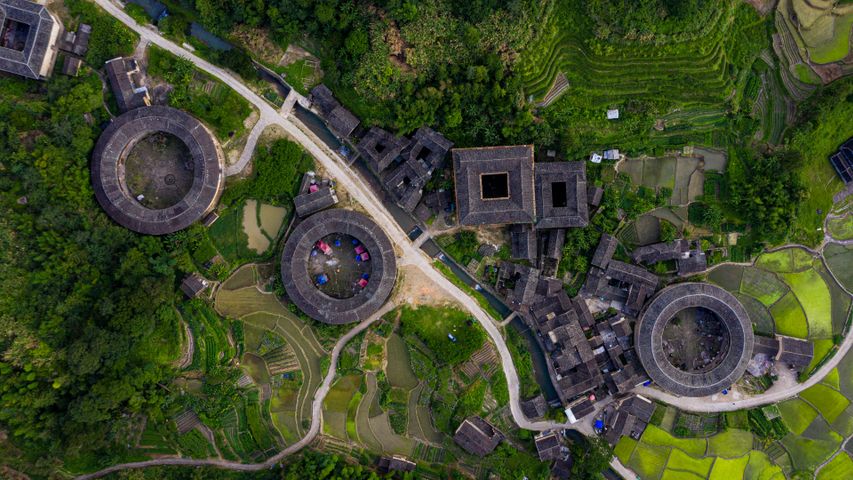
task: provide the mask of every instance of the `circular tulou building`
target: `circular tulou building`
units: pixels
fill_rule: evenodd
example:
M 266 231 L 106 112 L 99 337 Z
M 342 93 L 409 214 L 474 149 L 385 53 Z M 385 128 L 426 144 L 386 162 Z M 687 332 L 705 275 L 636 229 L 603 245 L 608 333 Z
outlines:
M 185 112 L 167 106 L 150 106 L 132 110 L 116 118 L 100 136 L 94 150 L 91 168 L 93 186 L 97 200 L 112 219 L 127 228 L 143 234 L 162 235 L 184 229 L 214 209 L 224 184 L 223 156 L 215 139 L 201 122 Z
M 729 387 L 742 376 L 752 355 L 754 338 L 750 319 L 744 307 L 732 294 L 717 286 L 703 283 L 681 283 L 664 288 L 649 302 L 640 317 L 635 332 L 635 345 L 640 360 L 650 378 L 661 387 L 677 395 L 699 397 L 717 393 Z
M 306 314 L 319 321 L 331 324 L 345 324 L 364 320 L 380 309 L 390 294 L 396 279 L 396 261 L 392 244 L 382 229 L 366 215 L 345 209 L 331 209 L 312 215 L 297 225 L 284 245 L 281 261 L 281 273 L 284 286 L 290 299 Z

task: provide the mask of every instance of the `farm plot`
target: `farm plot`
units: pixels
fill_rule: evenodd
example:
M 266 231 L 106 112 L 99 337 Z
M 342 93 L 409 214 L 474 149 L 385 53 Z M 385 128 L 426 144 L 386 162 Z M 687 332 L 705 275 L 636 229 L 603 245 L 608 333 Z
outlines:
M 760 255 L 756 262 L 756 266 L 768 271 L 780 273 L 802 272 L 810 267 L 812 263 L 812 256 L 804 250 L 797 248 L 788 248 Z
M 253 288 L 245 288 L 240 290 L 232 291 L 220 289 L 214 302 L 218 311 L 243 320 L 247 328 L 247 344 L 262 343 L 252 329 L 266 330 L 283 339 L 285 343 L 291 350 L 280 350 L 281 345 L 268 345 L 269 349 L 263 353 L 270 358 L 270 365 L 276 365 L 276 373 L 271 375 L 272 390 L 271 407 L 274 423 L 286 438 L 286 432 L 296 436 L 301 436 L 305 429 L 303 420 L 310 420 L 311 412 L 311 399 L 322 381 L 320 359 L 326 354 L 309 325 L 296 317 L 281 305 L 273 295 L 266 295 Z M 295 375 L 287 372 L 292 369 L 294 356 L 299 368 L 300 382 L 295 382 Z
M 708 274 L 708 280 L 731 292 L 739 292 L 741 287 L 742 281 L 746 267 L 735 265 L 723 265 L 716 268 Z
M 746 295 L 736 294 L 736 297 L 746 309 L 750 319 L 754 326 L 756 333 L 771 335 L 775 334 L 775 323 L 769 310 L 760 302 L 754 298 Z
M 815 419 L 819 415 L 816 410 L 805 402 L 799 399 L 792 399 L 777 404 L 783 421 L 793 434 L 798 435 L 802 434 Z
M 673 473 L 688 472 L 698 476 L 700 478 L 706 478 L 711 470 L 714 461 L 713 457 L 696 458 L 685 453 L 679 449 L 675 448 L 672 452 L 666 465 L 667 470 L 673 470 Z
M 830 218 L 827 222 L 827 229 L 829 234 L 836 240 L 848 240 L 853 239 L 853 215 L 848 214 L 842 217 L 836 217 Z
M 732 479 L 743 478 L 743 474 L 749 461 L 749 456 L 744 456 L 737 459 L 717 458 L 714 463 L 709 479 L 712 480 L 728 480 Z
M 828 386 L 820 384 L 817 384 L 800 393 L 800 397 L 808 402 L 815 407 L 828 423 L 832 424 L 846 408 L 850 404 L 849 400 L 836 390 Z
M 827 245 L 824 250 L 824 256 L 829 268 L 841 284 L 848 290 L 853 290 L 853 246 L 846 246 L 833 243 Z
M 195 347 L 193 351 L 193 358 L 191 363 L 187 368 L 191 370 L 198 370 L 207 371 L 230 360 L 236 354 L 236 350 L 229 338 L 230 325 L 227 320 L 222 318 L 206 304 L 200 301 L 189 301 L 181 305 L 181 313 L 193 333 Z
M 808 321 L 810 338 L 826 338 L 832 336 L 832 314 L 831 305 L 832 301 L 828 287 L 819 274 L 812 269 L 797 273 L 784 273 L 783 277 L 794 293 L 802 306 Z
M 809 328 L 804 311 L 796 297 L 792 292 L 788 292 L 785 296 L 773 305 L 770 310 L 776 325 L 776 332 L 780 334 L 800 338 L 807 338 L 809 335 Z
M 254 264 L 249 264 L 241 267 L 236 271 L 222 284 L 221 288 L 228 290 L 238 290 L 256 285 L 257 279 L 257 274 Z
M 413 371 L 412 368 L 408 349 L 404 341 L 398 334 L 394 333 L 389 338 L 386 344 L 388 361 L 385 368 L 388 381 L 392 387 L 399 387 L 408 390 L 414 389 L 418 384 L 418 380 Z
M 659 478 L 666 465 L 671 449 L 669 448 L 648 445 L 642 442 L 639 442 L 626 465 L 643 478 Z
M 851 460 L 850 456 L 844 452 L 841 452 L 823 467 L 817 474 L 817 480 L 823 480 L 846 479 L 853 478 L 853 460 Z
M 769 307 L 775 303 L 788 291 L 788 287 L 772 273 L 758 268 L 745 268 L 740 287 L 740 293 L 750 296 L 758 300 L 764 305 Z
M 347 427 L 347 414 L 352 400 L 362 383 L 362 375 L 348 375 L 338 379 L 329 391 L 323 405 L 324 432 L 337 438 L 344 440 L 348 440 Z
M 678 438 L 673 436 L 667 432 L 653 425 L 649 425 L 644 432 L 641 438 L 642 442 L 649 445 L 665 447 L 673 447 L 678 449 L 689 455 L 696 457 L 700 457 L 704 455 L 708 444 L 704 438 Z
M 749 453 L 753 445 L 753 435 L 748 431 L 736 429 L 727 429 L 727 430 L 709 438 L 708 447 L 709 456 L 710 455 L 726 458 L 736 458 L 741 457 Z
M 219 219 L 209 228 L 209 236 L 218 251 L 231 263 L 238 263 L 242 260 L 247 259 L 252 259 L 257 256 L 257 252 L 249 247 L 249 238 L 243 228 L 244 208 L 244 204 L 242 203 L 227 208 L 221 215 Z
M 816 467 L 829 458 L 839 447 L 843 439 L 839 434 L 831 430 L 823 418 L 817 418 L 801 436 L 788 435 L 781 441 L 790 454 L 793 465 L 797 470 L 814 471 Z

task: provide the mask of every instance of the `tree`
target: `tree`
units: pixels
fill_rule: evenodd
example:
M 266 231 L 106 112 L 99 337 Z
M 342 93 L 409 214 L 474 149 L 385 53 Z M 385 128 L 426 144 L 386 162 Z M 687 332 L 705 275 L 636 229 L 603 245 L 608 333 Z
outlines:
M 597 479 L 604 479 L 603 472 L 609 468 L 610 461 L 613 456 L 613 452 L 610 446 L 603 437 L 595 436 L 586 438 L 585 440 L 573 443 L 570 447 L 573 461 L 572 470 L 572 477 L 592 480 Z

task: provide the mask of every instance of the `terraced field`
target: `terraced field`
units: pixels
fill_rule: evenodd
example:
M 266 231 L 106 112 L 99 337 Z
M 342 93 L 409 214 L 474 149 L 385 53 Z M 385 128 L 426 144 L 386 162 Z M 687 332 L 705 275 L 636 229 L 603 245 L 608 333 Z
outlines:
M 682 35 L 678 41 L 659 40 L 655 44 L 624 40 L 600 40 L 593 35 L 597 27 L 585 14 L 583 3 L 559 2 L 538 38 L 524 53 L 518 68 L 527 96 L 534 100 L 547 99 L 547 111 L 559 117 L 567 106 L 583 113 L 572 118 L 583 123 L 573 126 L 588 149 L 613 144 L 628 150 L 641 144 L 648 145 L 678 146 L 691 143 L 711 145 L 718 143 L 718 134 L 723 130 L 731 96 L 743 90 L 750 76 L 750 68 L 767 36 L 765 21 L 743 2 L 725 1 L 709 21 L 694 32 Z M 619 121 L 608 123 L 604 116 L 604 109 L 626 105 L 634 99 L 656 105 L 648 112 L 656 116 L 644 127 L 619 125 Z M 562 90 L 561 98 L 554 100 L 556 87 Z M 663 131 L 651 129 L 655 123 L 663 127 Z
M 271 395 L 269 409 L 275 426 L 284 438 L 290 441 L 303 436 L 311 416 L 311 399 L 322 381 L 320 359 L 326 355 L 311 327 L 296 317 L 281 305 L 273 295 L 262 294 L 255 287 L 247 287 L 236 290 L 220 289 L 215 300 L 215 309 L 225 315 L 243 320 L 250 332 L 254 329 L 264 330 L 281 337 L 291 349 L 299 368 L 298 375 L 302 382 L 293 382 L 294 375 L 290 373 L 279 373 L 280 385 L 272 380 Z

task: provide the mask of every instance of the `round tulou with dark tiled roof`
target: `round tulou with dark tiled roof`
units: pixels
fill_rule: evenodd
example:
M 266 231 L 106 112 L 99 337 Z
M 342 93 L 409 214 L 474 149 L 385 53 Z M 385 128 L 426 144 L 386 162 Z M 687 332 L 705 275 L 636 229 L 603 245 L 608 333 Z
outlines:
M 651 379 L 661 387 L 677 395 L 699 397 L 718 393 L 734 384 L 743 374 L 752 355 L 754 338 L 748 313 L 742 305 L 732 294 L 717 286 L 703 283 L 680 283 L 661 290 L 646 306 L 639 319 L 635 334 L 635 344 L 640 361 Z M 696 308 L 708 310 L 715 315 L 727 332 L 729 344 L 721 359 L 708 370 L 699 372 L 690 372 L 678 368 L 671 363 L 664 348 L 664 330 L 669 322 L 680 312 Z
M 342 209 L 331 209 L 314 214 L 297 225 L 284 245 L 281 261 L 281 272 L 283 283 L 289 298 L 305 313 L 318 321 L 330 324 L 344 324 L 362 321 L 380 309 L 390 294 L 395 283 L 397 271 L 395 255 L 391 242 L 379 225 L 363 213 Z M 332 235 L 349 236 L 357 240 L 370 255 L 370 270 L 369 279 L 363 287 L 357 289 L 353 295 L 346 298 L 336 298 L 325 293 L 316 286 L 308 267 L 310 258 L 319 241 Z
M 114 119 L 99 138 L 94 150 L 91 168 L 92 180 L 97 200 L 112 219 L 123 226 L 139 233 L 157 235 L 167 234 L 184 229 L 211 211 L 215 206 L 224 185 L 223 156 L 213 136 L 200 121 L 185 112 L 167 106 L 150 106 L 132 110 Z M 157 133 L 171 135 L 183 143 L 190 157 L 187 165 L 192 171 L 191 186 L 179 201 L 165 208 L 158 209 L 146 207 L 129 190 L 125 176 L 125 162 L 132 149 L 144 138 Z

